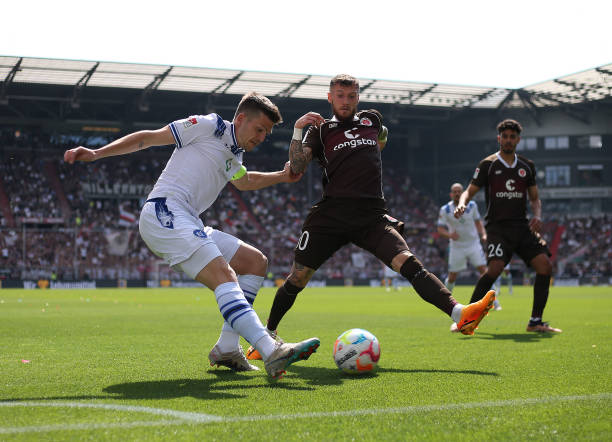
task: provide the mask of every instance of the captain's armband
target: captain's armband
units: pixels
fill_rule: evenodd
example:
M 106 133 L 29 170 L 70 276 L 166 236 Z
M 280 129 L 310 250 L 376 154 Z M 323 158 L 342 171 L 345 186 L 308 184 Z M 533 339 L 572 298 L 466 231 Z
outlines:
M 231 179 L 232 181 L 237 180 L 241 178 L 245 175 L 246 175 L 247 171 L 246 167 L 243 165 L 241 165 L 240 169 L 233 175 Z

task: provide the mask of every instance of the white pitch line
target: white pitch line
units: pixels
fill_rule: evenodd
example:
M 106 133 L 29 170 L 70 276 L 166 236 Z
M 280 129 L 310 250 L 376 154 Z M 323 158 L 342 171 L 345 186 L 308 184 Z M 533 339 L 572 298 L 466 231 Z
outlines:
M 387 408 L 289 414 L 244 416 L 225 417 L 206 414 L 136 406 L 129 406 L 110 404 L 67 402 L 0 402 L 0 407 L 64 407 L 108 409 L 118 411 L 138 412 L 175 417 L 177 420 L 140 421 L 119 423 L 77 424 L 65 424 L 23 427 L 0 427 L 0 434 L 29 433 L 71 430 L 86 430 L 120 428 L 193 424 L 204 424 L 220 422 L 235 422 L 315 418 L 391 414 L 413 414 L 425 412 L 461 409 L 533 405 L 557 402 L 595 400 L 612 400 L 612 393 L 602 393 L 598 394 L 517 399 L 457 404 L 429 405 Z
M 38 433 L 58 431 L 91 430 L 101 429 L 103 430 L 119 428 L 123 429 L 128 428 L 136 428 L 158 426 L 181 425 L 185 425 L 187 421 L 181 420 L 174 420 L 170 421 L 166 420 L 162 420 L 158 421 L 138 421 L 118 423 L 98 423 L 70 424 L 66 424 L 48 425 L 28 427 L 12 427 L 0 428 L 0 434 Z
M 600 393 L 602 394 L 567 396 L 561 396 L 546 398 L 529 398 L 497 401 L 477 402 L 458 404 L 431 405 L 400 407 L 377 409 L 364 409 L 340 411 L 300 413 L 283 415 L 268 415 L 227 417 L 222 420 L 225 422 L 257 421 L 262 420 L 279 420 L 309 418 L 317 418 L 370 415 L 391 414 L 409 414 L 422 412 L 439 411 L 458 409 L 483 408 L 525 405 L 531 405 L 545 403 L 569 401 L 594 400 L 612 400 L 612 393 Z
M 167 409 L 163 409 L 140 406 L 121 405 L 117 404 L 93 403 L 69 402 L 62 402 L 56 401 L 54 402 L 0 402 L 0 407 L 55 407 L 78 408 L 90 408 L 132 412 L 138 412 L 157 415 L 167 416 L 177 418 L 183 420 L 201 423 L 223 421 L 224 417 L 200 413 L 189 412 Z

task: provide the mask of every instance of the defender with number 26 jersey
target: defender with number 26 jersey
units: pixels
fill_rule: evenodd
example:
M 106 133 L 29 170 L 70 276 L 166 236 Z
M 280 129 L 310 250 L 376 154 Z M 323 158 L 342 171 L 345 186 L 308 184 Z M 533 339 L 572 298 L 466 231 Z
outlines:
M 527 223 L 527 214 L 528 188 L 536 184 L 536 173 L 534 163 L 526 158 L 517 154 L 513 164 L 506 163 L 499 154 L 495 153 L 482 160 L 475 172 L 471 183 L 480 188 L 485 188 L 485 198 L 487 210 L 485 217 L 487 224 L 499 222 Z

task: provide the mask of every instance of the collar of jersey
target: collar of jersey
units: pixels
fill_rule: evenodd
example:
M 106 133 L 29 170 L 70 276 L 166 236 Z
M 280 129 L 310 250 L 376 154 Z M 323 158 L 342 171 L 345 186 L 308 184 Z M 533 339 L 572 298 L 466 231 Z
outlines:
M 243 149 L 238 145 L 237 140 L 235 134 L 235 127 L 233 121 L 230 125 L 231 129 L 231 134 L 233 142 L 233 143 L 237 148 L 238 146 L 238 154 L 244 152 L 244 149 Z
M 508 168 L 515 168 L 518 162 L 518 157 L 515 152 L 514 157 L 514 161 L 512 165 L 510 165 L 503 159 L 499 153 L 498 151 L 496 154 L 496 155 L 499 160 Z
M 335 115 L 333 115 L 330 121 L 335 122 L 340 122 Z M 354 121 L 359 121 L 359 119 L 355 113 L 353 120 Z

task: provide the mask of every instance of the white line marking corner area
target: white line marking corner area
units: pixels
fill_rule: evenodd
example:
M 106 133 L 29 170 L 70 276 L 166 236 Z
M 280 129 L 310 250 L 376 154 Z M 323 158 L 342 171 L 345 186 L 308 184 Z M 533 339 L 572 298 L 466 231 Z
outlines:
M 226 417 L 201 413 L 137 406 L 101 403 L 89 403 L 62 401 L 38 402 L 27 401 L 23 402 L 0 402 L 0 408 L 19 407 L 90 408 L 94 409 L 141 413 L 160 416 L 171 419 L 147 421 L 69 424 L 63 424 L 16 427 L 0 427 L 0 434 L 37 433 L 56 431 L 146 427 L 173 425 L 202 424 L 221 422 L 245 422 L 273 420 L 285 420 L 309 418 L 320 418 L 344 416 L 378 415 L 389 414 L 411 414 L 427 412 L 461 409 L 516 406 L 561 402 L 602 400 L 612 400 L 612 393 L 599 393 L 599 394 L 529 398 L 457 404 L 425 405 L 389 408 L 320 412 L 269 415 L 235 416 Z

